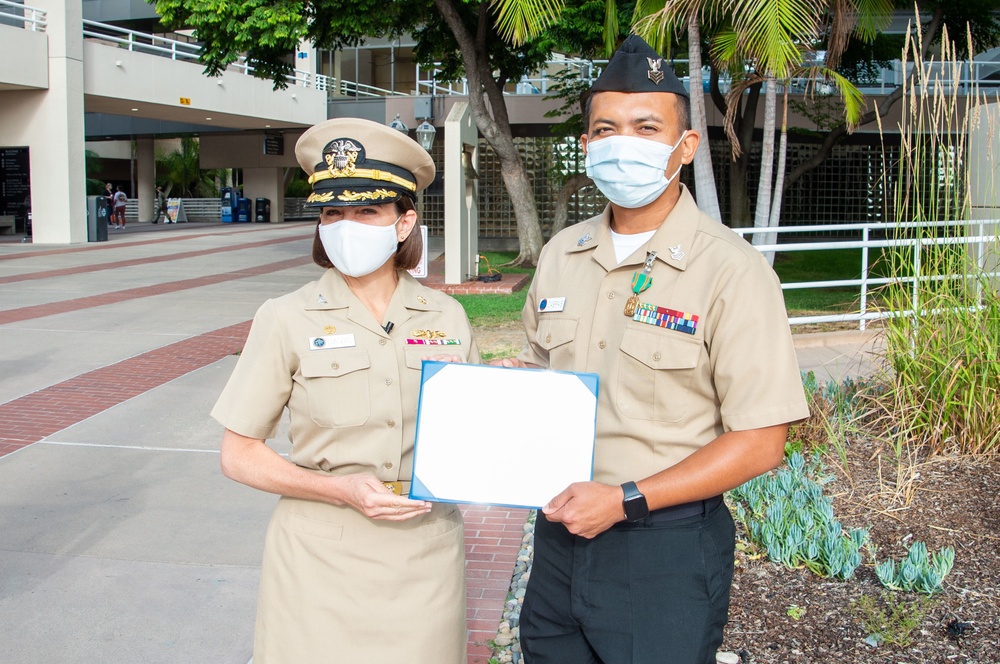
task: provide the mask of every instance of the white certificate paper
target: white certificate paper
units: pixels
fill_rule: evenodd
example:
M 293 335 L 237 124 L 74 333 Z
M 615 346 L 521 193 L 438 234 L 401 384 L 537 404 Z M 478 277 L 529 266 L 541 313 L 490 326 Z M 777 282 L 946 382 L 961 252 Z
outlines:
M 572 483 L 592 480 L 597 404 L 598 376 L 594 374 L 423 361 L 410 498 L 442 502 L 470 503 L 539 508 Z

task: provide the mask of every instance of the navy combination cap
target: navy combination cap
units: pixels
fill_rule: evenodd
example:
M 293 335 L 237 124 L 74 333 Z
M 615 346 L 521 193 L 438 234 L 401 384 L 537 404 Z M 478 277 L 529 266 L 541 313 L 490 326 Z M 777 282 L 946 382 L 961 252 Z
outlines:
M 672 67 L 638 35 L 632 34 L 627 38 L 613 55 L 605 69 L 592 86 L 590 92 L 594 93 L 607 91 L 633 93 L 664 92 L 689 97 L 689 93 L 674 73 Z
M 328 120 L 314 126 L 305 132 L 296 143 L 296 159 L 307 175 L 313 190 L 306 203 L 310 207 L 323 207 L 369 205 L 393 202 L 405 196 L 412 198 L 432 182 L 435 174 L 435 167 L 431 158 L 421 146 L 398 131 L 381 124 L 363 119 L 345 118 Z

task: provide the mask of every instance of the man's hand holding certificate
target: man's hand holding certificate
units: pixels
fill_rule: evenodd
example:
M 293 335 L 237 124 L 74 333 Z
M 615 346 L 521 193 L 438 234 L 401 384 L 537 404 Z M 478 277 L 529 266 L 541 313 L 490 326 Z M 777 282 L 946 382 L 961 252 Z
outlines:
M 534 369 L 520 369 L 424 361 L 415 446 L 411 498 L 443 502 L 476 503 L 540 508 L 574 482 L 586 482 L 592 479 L 598 384 L 597 375 Z

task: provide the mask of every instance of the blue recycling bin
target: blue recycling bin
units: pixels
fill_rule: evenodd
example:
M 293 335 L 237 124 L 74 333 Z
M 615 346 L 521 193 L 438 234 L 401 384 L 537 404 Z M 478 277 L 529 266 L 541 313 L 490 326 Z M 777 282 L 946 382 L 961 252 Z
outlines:
M 251 220 L 251 200 L 247 198 L 239 198 L 237 204 L 236 216 L 235 221 L 238 223 L 249 223 Z
M 221 221 L 224 223 L 230 223 L 236 221 L 236 215 L 238 192 L 234 192 L 232 188 L 224 186 L 221 190 Z

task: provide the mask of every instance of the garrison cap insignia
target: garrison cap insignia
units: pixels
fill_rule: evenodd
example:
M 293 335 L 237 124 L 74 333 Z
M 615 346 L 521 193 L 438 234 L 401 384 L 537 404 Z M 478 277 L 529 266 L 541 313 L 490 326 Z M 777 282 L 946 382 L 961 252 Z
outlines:
M 654 84 L 658 85 L 663 80 L 664 76 L 663 72 L 661 70 L 662 62 L 662 58 L 653 58 L 647 57 L 647 61 L 650 69 L 647 72 L 647 76 Z
M 330 173 L 334 177 L 347 177 L 353 175 L 355 171 L 355 164 L 364 148 L 347 139 L 338 139 L 328 143 L 323 152 L 323 157 Z

